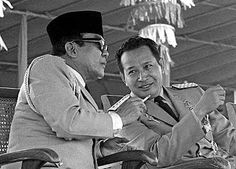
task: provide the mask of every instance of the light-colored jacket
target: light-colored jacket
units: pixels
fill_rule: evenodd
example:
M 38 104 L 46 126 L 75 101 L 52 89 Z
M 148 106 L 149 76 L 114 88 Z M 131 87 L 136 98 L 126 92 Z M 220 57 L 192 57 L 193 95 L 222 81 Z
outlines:
M 20 90 L 13 120 L 10 133 L 10 140 L 8 150 L 8 152 L 35 147 L 46 147 L 51 148 L 57 152 L 63 163 L 61 168 L 80 169 L 93 169 L 96 167 L 96 163 L 94 140 L 98 138 L 105 138 L 113 136 L 112 121 L 111 116 L 99 111 L 95 102 L 91 96 L 75 77 L 66 64 L 64 59 L 56 56 L 49 55 L 45 55 L 35 59 L 31 64 L 26 72 L 24 82 Z M 9 165 L 7 169 L 19 169 L 19 167 L 15 165 Z
M 159 166 L 168 166 L 180 161 L 196 157 L 200 155 L 208 157 L 212 155 L 213 151 L 211 142 L 207 141 L 207 139 L 212 138 L 218 146 L 220 153 L 224 152 L 228 155 L 236 155 L 236 130 L 228 120 L 221 114 L 217 110 L 212 112 L 209 116 L 209 121 L 212 127 L 212 131 L 205 134 L 202 124 L 197 117 L 191 110 L 191 107 L 197 103 L 202 95 L 202 91 L 199 87 L 183 89 L 164 88 L 175 109 L 179 118 L 179 122 L 178 122 L 155 103 L 152 101 L 147 101 L 145 102 L 148 109 L 147 113 L 156 118 L 146 118 L 144 115 L 141 119 L 141 122 L 136 122 L 126 126 L 121 130 L 120 136 L 126 137 L 130 140 L 129 145 L 152 152 L 157 155 L 159 162 Z M 153 168 L 147 165 L 146 168 Z

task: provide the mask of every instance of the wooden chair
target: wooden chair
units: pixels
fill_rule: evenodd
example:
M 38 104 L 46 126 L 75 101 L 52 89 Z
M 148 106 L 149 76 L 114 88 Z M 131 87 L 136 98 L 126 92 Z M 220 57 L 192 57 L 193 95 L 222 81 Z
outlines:
M 55 167 L 59 167 L 62 163 L 57 153 L 51 149 L 45 148 L 41 148 L 29 149 L 10 153 L 6 153 L 7 149 L 10 130 L 11 122 L 13 117 L 19 89 L 11 88 L 5 88 L 0 87 L 0 167 L 6 164 L 22 161 L 22 169 L 39 169 L 46 163 L 52 163 Z M 108 165 L 115 162 L 124 161 L 139 161 L 141 165 L 147 162 L 153 165 L 157 165 L 157 158 L 151 153 L 143 151 L 137 150 L 133 150 L 135 151 L 123 152 L 118 153 L 108 156 L 107 156 L 98 160 L 98 165 L 104 167 L 104 165 Z
M 190 159 L 187 161 L 176 164 L 172 166 L 159 168 L 157 166 L 157 169 L 236 169 L 234 165 L 234 164 L 230 166 L 229 162 L 226 160 L 220 157 L 215 157 L 211 158 L 198 158 Z M 101 96 L 102 106 L 103 104 L 104 111 L 106 111 L 113 105 L 119 101 L 123 96 L 122 95 L 118 95 L 106 94 Z M 234 119 L 236 118 L 236 113 L 235 115 L 236 109 L 236 105 L 231 105 L 234 106 L 234 115 L 232 115 Z M 126 163 L 130 163 L 129 161 L 124 164 L 129 166 L 130 165 Z M 131 166 L 133 165 L 131 164 L 130 164 Z M 139 164 L 134 164 L 137 165 Z

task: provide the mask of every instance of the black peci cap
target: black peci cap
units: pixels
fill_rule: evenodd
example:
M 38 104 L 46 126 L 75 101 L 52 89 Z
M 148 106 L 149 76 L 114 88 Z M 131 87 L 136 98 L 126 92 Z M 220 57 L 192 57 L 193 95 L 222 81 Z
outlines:
M 95 33 L 100 35 L 103 36 L 102 19 L 101 13 L 96 11 L 78 11 L 74 12 L 71 12 L 63 14 L 57 17 L 50 22 L 47 27 L 47 31 L 52 44 L 53 45 L 60 41 L 63 37 L 67 37 L 79 35 L 81 33 Z

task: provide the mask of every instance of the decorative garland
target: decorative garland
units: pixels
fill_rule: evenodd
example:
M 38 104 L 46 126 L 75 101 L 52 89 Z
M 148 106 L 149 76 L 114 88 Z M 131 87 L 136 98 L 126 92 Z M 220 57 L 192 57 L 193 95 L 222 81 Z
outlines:
M 12 9 L 13 7 L 9 1 L 7 0 L 0 0 L 0 17 L 2 17 L 3 19 L 4 15 L 4 10 L 6 10 L 6 6 L 5 8 L 3 2 L 7 4 L 8 7 Z M 6 51 L 8 50 L 0 34 L 0 49 L 1 51 L 3 47 Z

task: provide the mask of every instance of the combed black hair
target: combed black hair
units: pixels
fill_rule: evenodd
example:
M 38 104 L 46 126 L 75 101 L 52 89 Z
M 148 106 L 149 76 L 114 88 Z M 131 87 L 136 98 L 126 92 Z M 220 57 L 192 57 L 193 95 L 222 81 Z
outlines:
M 117 62 L 119 69 L 122 74 L 124 73 L 123 67 L 121 61 L 121 57 L 123 53 L 128 51 L 136 49 L 142 46 L 146 46 L 149 47 L 152 53 L 156 59 L 159 64 L 160 58 L 160 46 L 157 44 L 152 40 L 148 38 L 144 38 L 140 36 L 137 35 L 130 38 L 125 42 L 123 44 L 117 52 L 116 55 Z

